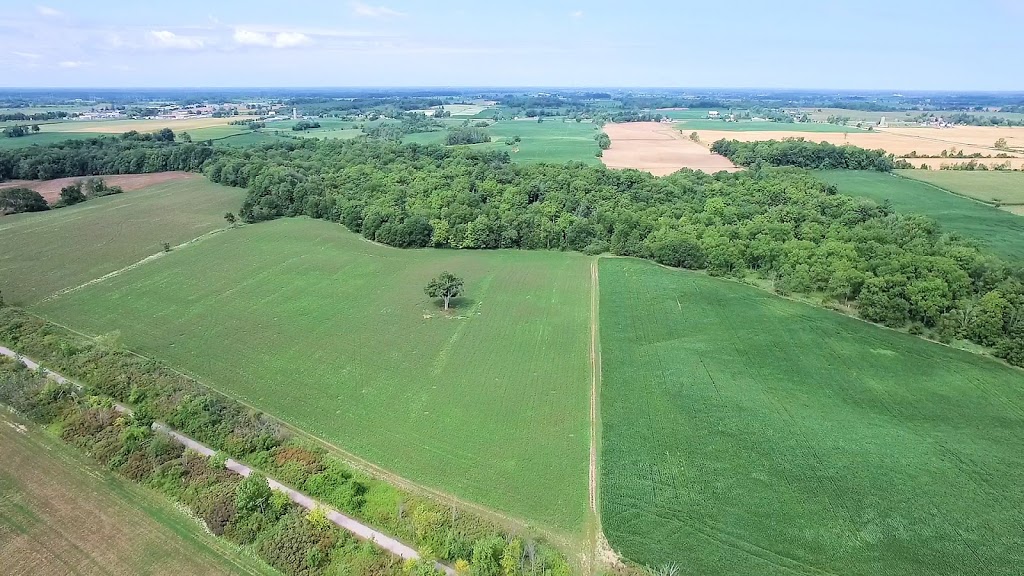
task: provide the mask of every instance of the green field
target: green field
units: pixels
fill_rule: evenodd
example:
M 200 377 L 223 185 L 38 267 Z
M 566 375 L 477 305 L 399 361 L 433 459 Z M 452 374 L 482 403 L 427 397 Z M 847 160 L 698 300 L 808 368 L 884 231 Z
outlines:
M 0 289 L 8 304 L 23 305 L 39 301 L 57 291 L 75 286 L 119 269 L 160 251 L 164 242 L 176 245 L 226 225 L 223 218 L 226 211 L 237 212 L 245 195 L 244 190 L 216 185 L 200 177 L 161 184 L 137 191 L 95 199 L 75 206 L 45 212 L 0 217 Z
M 498 122 L 487 129 L 494 141 L 489 145 L 496 149 L 508 151 L 514 161 L 525 163 L 543 162 L 560 164 L 569 161 L 578 161 L 593 165 L 600 165 L 600 160 L 595 155 L 599 150 L 594 137 L 598 132 L 598 128 L 592 123 L 565 122 L 560 118 L 547 118 L 541 124 L 533 120 L 514 120 Z M 520 135 L 522 140 L 518 145 L 518 152 L 514 152 L 515 147 L 504 145 L 504 139 Z
M 571 252 L 401 250 L 372 244 L 336 224 L 318 220 L 282 219 L 227 231 L 118 276 L 31 308 L 34 312 L 78 330 L 97 335 L 118 331 L 125 346 L 195 375 L 200 380 L 406 478 L 563 533 L 581 534 L 587 506 L 589 388 L 590 258 Z M 453 316 L 447 316 L 422 292 L 427 280 L 446 269 L 465 277 L 467 292 Z
M 159 495 L 113 475 L 69 447 L 49 437 L 43 431 L 5 412 L 0 415 L 0 564 L 6 574 L 275 574 L 273 570 L 259 564 L 229 544 L 205 532 L 205 527 L 176 509 Z
M 601 504 L 604 529 L 613 547 L 630 559 L 653 565 L 676 562 L 681 574 L 831 574 L 875 576 L 917 574 L 1017 575 L 1024 560 L 1024 381 L 1021 370 L 732 282 L 634 260 L 600 260 L 600 307 L 602 363 L 602 421 Z
M 952 192 L 988 203 L 1008 205 L 1024 204 L 1024 172 L 986 171 L 921 170 L 902 170 L 898 172 L 901 176 L 926 182 Z
M 936 220 L 945 230 L 959 233 L 966 237 L 974 240 L 998 256 L 1013 260 L 1024 261 L 1024 218 L 996 208 L 943 191 L 922 182 L 878 172 L 826 171 L 816 173 L 823 179 L 837 186 L 841 193 L 853 196 L 869 198 L 878 202 L 889 201 L 895 210 L 906 213 L 922 214 Z
M 786 132 L 829 133 L 845 133 L 866 132 L 858 128 L 833 124 L 817 123 L 787 123 L 764 121 L 750 121 L 728 122 L 720 120 L 685 120 L 677 125 L 678 129 L 682 131 L 707 130 L 744 132 L 743 131 Z
M 45 132 L 38 133 L 16 138 L 0 137 L 0 150 L 20 148 L 35 145 L 43 146 L 72 139 L 77 140 L 98 137 L 101 134 L 83 133 Z

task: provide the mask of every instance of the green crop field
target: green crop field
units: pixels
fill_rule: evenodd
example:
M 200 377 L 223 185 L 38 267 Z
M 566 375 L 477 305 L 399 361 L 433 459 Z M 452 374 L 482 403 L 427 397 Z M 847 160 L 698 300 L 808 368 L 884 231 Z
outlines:
M 200 380 L 402 476 L 560 532 L 580 534 L 587 507 L 589 391 L 590 257 L 559 252 L 402 250 L 372 244 L 328 221 L 284 219 L 230 230 L 109 279 L 31 308 L 35 313 L 96 336 L 118 330 L 125 346 L 195 375 Z M 422 291 L 428 280 L 445 269 L 466 279 L 466 297 L 448 317 Z
M 565 122 L 560 118 L 547 118 L 541 124 L 533 120 L 514 120 L 497 122 L 487 129 L 494 141 L 489 145 L 499 149 L 508 151 L 514 161 L 526 163 L 563 163 L 569 161 L 578 161 L 593 165 L 600 165 L 600 160 L 594 155 L 600 150 L 594 138 L 599 129 L 592 123 Z M 517 146 L 518 152 L 513 151 L 516 147 L 504 145 L 504 139 L 520 135 L 522 140 Z
M 1024 204 L 1024 172 L 986 171 L 919 170 L 900 170 L 900 175 L 932 184 L 949 191 L 988 203 L 1013 205 Z
M 162 250 L 162 243 L 179 244 L 226 225 L 223 218 L 226 211 L 237 212 L 245 195 L 244 190 L 217 185 L 199 177 L 152 186 L 145 189 L 96 199 L 74 206 L 46 212 L 0 216 L 0 290 L 8 304 L 23 305 L 38 301 L 60 290 L 75 286 L 124 267 Z
M 816 173 L 823 179 L 837 186 L 841 193 L 853 196 L 869 198 L 878 202 L 889 201 L 894 209 L 901 212 L 920 214 L 933 218 L 946 230 L 960 233 L 965 237 L 973 239 L 997 255 L 1012 260 L 1024 260 L 1024 219 L 1009 212 L 943 191 L 923 182 L 877 172 L 839 171 L 826 171 Z
M 5 137 L 0 137 L 0 150 L 20 148 L 35 145 L 43 146 L 72 139 L 78 140 L 97 137 L 100 134 L 84 133 L 52 132 L 42 132 L 17 138 Z
M 604 529 L 613 547 L 631 560 L 652 565 L 677 563 L 681 574 L 831 574 L 874 576 L 916 574 L 1016 575 L 1024 561 L 1024 373 L 995 361 L 778 297 L 753 287 L 635 260 L 600 260 L 600 305 L 602 364 L 602 424 L 601 501 Z
M 274 574 L 273 570 L 259 564 L 229 544 L 205 532 L 205 527 L 176 509 L 160 496 L 113 475 L 85 458 L 77 450 L 61 444 L 30 424 L 26 424 L 6 412 L 0 415 L 0 564 L 6 574 Z
M 824 133 L 853 133 L 866 131 L 854 127 L 842 126 L 834 124 L 816 123 L 787 123 L 764 121 L 750 121 L 728 122 L 720 120 L 684 120 L 676 126 L 682 131 L 706 130 L 743 132 L 744 131 L 789 132 Z

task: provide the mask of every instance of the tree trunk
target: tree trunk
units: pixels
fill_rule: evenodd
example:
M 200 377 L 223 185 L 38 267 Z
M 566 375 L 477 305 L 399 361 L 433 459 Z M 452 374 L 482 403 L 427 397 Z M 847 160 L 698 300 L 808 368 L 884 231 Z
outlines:
M 444 308 L 446 312 L 449 308 L 449 306 L 450 296 L 445 296 L 443 297 L 444 301 Z

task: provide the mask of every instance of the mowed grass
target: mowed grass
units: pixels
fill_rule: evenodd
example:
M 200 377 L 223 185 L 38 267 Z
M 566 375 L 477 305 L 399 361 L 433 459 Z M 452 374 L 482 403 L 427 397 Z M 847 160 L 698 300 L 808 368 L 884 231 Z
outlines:
M 256 562 L 229 544 L 205 532 L 205 528 L 176 509 L 159 495 L 115 476 L 33 426 L 19 429 L 24 423 L 9 414 L 0 414 L 0 564 L 6 574 L 277 574 L 273 570 Z
M 24 305 L 36 302 L 60 290 L 70 288 L 112 272 L 161 251 L 164 241 L 174 246 L 226 225 L 223 217 L 226 211 L 237 212 L 244 197 L 244 190 L 217 185 L 198 177 L 157 185 L 140 190 L 92 200 L 76 206 L 43 212 L 0 217 L 0 289 L 7 304 Z
M 900 170 L 899 175 L 928 183 L 952 192 L 988 203 L 1008 204 L 1012 205 L 1024 204 L 1024 172 L 986 171 L 921 170 L 920 170 Z
M 227 231 L 108 280 L 36 306 L 31 310 L 75 329 L 98 335 L 118 330 L 125 346 L 195 375 L 199 380 L 406 478 L 562 533 L 580 533 L 588 503 L 589 325 L 590 258 L 579 254 L 554 252 L 402 250 L 371 244 L 334 223 L 304 219 L 283 219 Z M 429 279 L 446 269 L 466 278 L 466 296 L 447 317 L 422 290 Z
M 603 383 L 601 401 L 602 432 L 601 497 L 604 530 L 615 550 L 642 564 L 676 563 L 685 574 L 833 574 L 870 576 L 920 574 L 1017 575 L 1024 560 L 1024 373 L 989 359 L 929 342 L 736 283 L 634 260 L 600 260 L 600 310 Z
M 1010 260 L 1024 260 L 1024 219 L 1006 211 L 946 192 L 924 182 L 877 172 L 845 171 L 825 171 L 815 173 L 826 181 L 836 185 L 841 193 L 852 196 L 868 198 L 880 202 L 889 201 L 894 209 L 900 212 L 925 215 L 937 221 L 944 230 L 960 233 L 995 254 Z

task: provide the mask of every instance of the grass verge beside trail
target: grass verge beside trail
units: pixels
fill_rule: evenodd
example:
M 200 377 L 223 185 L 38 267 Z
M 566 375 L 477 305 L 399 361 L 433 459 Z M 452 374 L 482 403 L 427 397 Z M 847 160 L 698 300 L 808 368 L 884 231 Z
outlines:
M 43 431 L 9 414 L 0 414 L 0 562 L 7 574 L 101 573 L 170 574 L 277 574 L 273 570 L 245 556 L 236 548 L 205 533 L 201 525 L 174 508 L 161 497 L 113 475 L 77 453 L 74 449 L 48 437 Z
M 558 252 L 403 250 L 372 244 L 334 224 L 320 220 L 284 219 L 227 231 L 121 275 L 34 307 L 34 312 L 78 330 L 96 335 L 119 331 L 124 345 L 196 376 L 203 383 L 242 400 L 407 479 L 530 522 L 560 534 L 581 534 L 587 509 L 588 473 L 590 257 Z M 466 279 L 466 293 L 449 316 L 422 292 L 427 280 L 447 269 Z
M 1011 260 L 1024 261 L 1024 219 L 1006 211 L 946 192 L 926 183 L 878 172 L 846 171 L 822 171 L 816 173 L 819 177 L 837 186 L 841 193 L 851 196 L 868 198 L 877 202 L 889 202 L 897 212 L 926 215 L 938 222 L 944 230 L 958 233 L 979 243 L 998 256 Z
M 37 302 L 60 290 L 73 287 L 105 275 L 161 251 L 164 241 L 174 246 L 226 225 L 223 217 L 226 211 L 237 212 L 245 195 L 245 190 L 214 184 L 200 177 L 152 186 L 141 190 L 91 200 L 75 206 L 44 212 L 0 217 L 0 290 L 8 304 L 25 305 Z
M 1024 492 L 1024 373 L 997 362 L 766 293 L 749 286 L 634 260 L 604 258 L 600 263 L 600 304 L 602 364 L 602 521 L 611 545 L 626 557 L 643 564 L 676 563 L 683 572 L 697 574 L 831 574 L 875 576 L 913 574 L 1017 574 L 1024 559 Z

